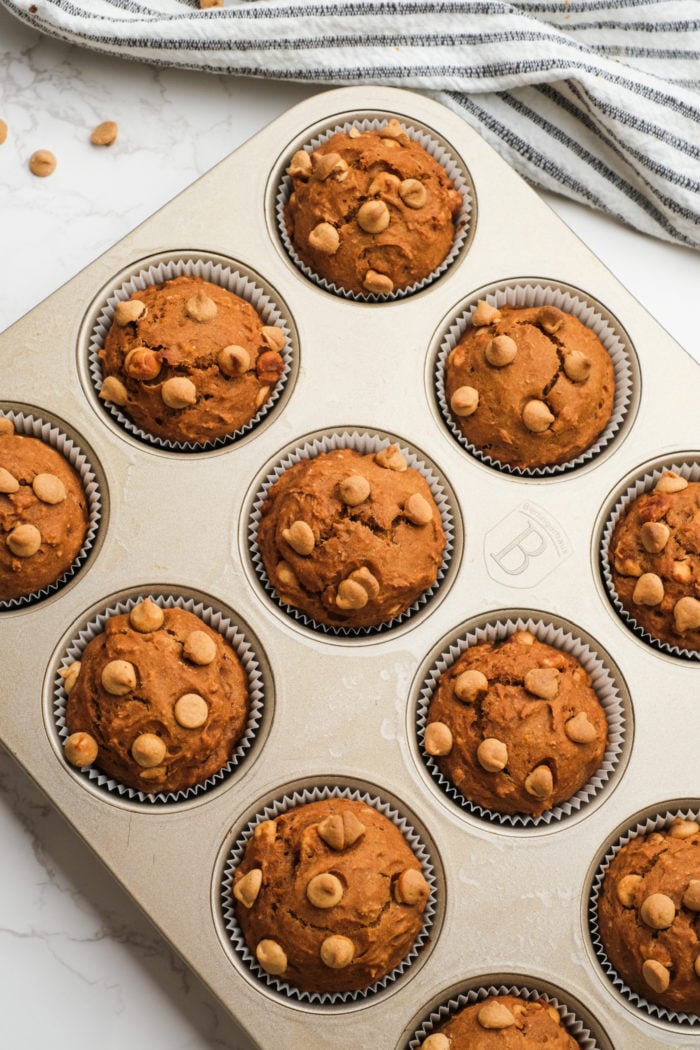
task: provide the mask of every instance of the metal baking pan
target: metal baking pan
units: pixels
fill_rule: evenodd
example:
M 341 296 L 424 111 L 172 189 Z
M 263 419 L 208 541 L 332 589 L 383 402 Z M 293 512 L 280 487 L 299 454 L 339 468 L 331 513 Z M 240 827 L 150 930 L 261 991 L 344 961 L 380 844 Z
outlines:
M 596 960 L 588 933 L 588 894 L 598 859 L 615 834 L 643 812 L 698 807 L 696 771 L 698 662 L 661 653 L 633 634 L 617 615 L 601 583 L 598 548 L 607 510 L 625 482 L 651 466 L 698 460 L 698 366 L 516 174 L 460 118 L 427 97 L 395 89 L 355 87 L 319 94 L 280 117 L 0 336 L 3 371 L 0 407 L 31 413 L 64 429 L 89 455 L 102 489 L 102 520 L 91 556 L 67 585 L 41 602 L 1 614 L 4 696 L 0 711 L 0 739 L 233 1016 L 249 1040 L 261 1047 L 403 1050 L 431 1010 L 462 989 L 486 983 L 513 983 L 554 993 L 589 1025 L 600 1049 L 687 1047 L 698 1029 L 642 1013 L 617 994 Z M 436 911 L 428 943 L 404 976 L 377 994 L 336 1008 L 296 1001 L 264 986 L 237 957 L 223 920 L 219 892 L 227 851 L 246 822 L 266 803 L 291 789 L 329 782 L 369 791 L 405 813 L 429 848 L 437 879 Z M 151 807 L 105 793 L 63 762 L 52 709 L 54 682 L 66 644 L 92 615 L 120 598 L 154 592 L 189 596 L 222 611 L 251 638 L 265 682 L 264 716 L 251 753 L 220 786 L 183 803 Z M 592 802 L 551 823 L 503 827 L 466 812 L 438 788 L 421 757 L 415 728 L 420 689 L 437 652 L 474 625 L 511 616 L 542 619 L 579 634 L 610 661 L 626 711 L 625 742 L 617 768 Z M 390 631 L 359 638 L 327 637 L 290 617 L 264 591 L 250 559 L 248 523 L 251 504 L 269 465 L 312 433 L 360 430 L 394 438 L 431 462 L 454 498 L 455 544 L 448 572 L 427 607 Z M 285 392 L 269 417 L 240 440 L 206 454 L 171 453 L 141 442 L 114 424 L 95 394 L 87 363 L 87 336 L 103 293 L 144 259 L 190 252 L 234 263 L 272 289 L 290 324 L 294 363 Z M 448 432 L 436 404 L 433 375 L 439 337 L 461 303 L 500 283 L 549 281 L 592 297 L 626 334 L 633 366 L 633 393 L 624 426 L 600 455 L 561 476 L 526 479 L 503 474 L 471 457 Z M 320 289 L 290 262 L 277 231 L 274 194 L 290 154 L 317 126 L 366 113 L 385 113 L 427 128 L 448 145 L 467 170 L 474 186 L 473 229 L 466 248 L 440 278 L 418 293 L 391 303 L 353 302 Z

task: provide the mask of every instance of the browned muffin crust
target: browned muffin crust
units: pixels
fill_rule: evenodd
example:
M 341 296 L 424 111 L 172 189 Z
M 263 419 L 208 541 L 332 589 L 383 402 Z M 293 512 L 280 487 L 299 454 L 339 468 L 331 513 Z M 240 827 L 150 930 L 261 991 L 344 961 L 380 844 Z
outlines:
M 70 734 L 65 747 L 66 759 L 79 767 L 92 764 L 122 784 L 144 792 L 176 792 L 201 783 L 225 766 L 244 732 L 248 715 L 248 681 L 236 653 L 220 634 L 194 614 L 180 608 L 162 609 L 148 598 L 127 613 L 110 616 L 103 631 L 88 643 L 80 660 L 63 671 L 68 695 L 66 722 Z
M 319 454 L 292 466 L 271 486 L 264 504 L 258 531 L 258 544 L 267 575 L 282 600 L 324 625 L 360 627 L 388 622 L 409 608 L 436 580 L 446 542 L 440 514 L 426 480 L 410 466 L 395 445 L 374 454 L 364 454 L 349 448 Z
M 206 443 L 231 434 L 249 422 L 268 400 L 283 375 L 284 332 L 276 326 L 267 326 L 250 303 L 219 285 L 195 276 L 181 276 L 133 293 L 130 299 L 117 305 L 114 318 L 100 352 L 104 375 L 100 398 L 117 406 L 138 427 L 149 434 L 179 443 Z
M 298 806 L 258 826 L 246 845 L 244 857 L 234 873 L 233 890 L 238 920 L 248 947 L 265 971 L 304 992 L 323 994 L 353 991 L 367 988 L 394 970 L 410 952 L 420 932 L 429 889 L 417 859 L 397 825 L 373 807 L 352 799 L 331 798 Z
M 624 511 L 616 525 L 610 543 L 609 558 L 614 588 L 624 609 L 650 635 L 662 643 L 692 651 L 700 651 L 700 483 L 688 481 L 674 471 L 666 471 L 652 490 L 639 496 Z
M 563 1025 L 559 1014 L 555 1007 L 544 1000 L 529 1001 L 513 995 L 498 995 L 468 1006 L 455 1014 L 422 1042 L 420 1050 L 512 1050 L 579 1050 L 579 1045 Z
M 598 905 L 598 921 L 600 938 L 612 967 L 628 987 L 649 1001 L 673 1011 L 700 1015 L 700 941 L 698 933 L 698 918 L 700 911 L 700 827 L 696 821 L 678 818 L 665 830 L 635 837 L 619 849 L 606 872 Z
M 393 119 L 378 130 L 339 132 L 312 152 L 297 151 L 287 170 L 294 186 L 284 214 L 289 236 L 301 260 L 316 274 L 340 288 L 358 294 L 389 294 L 425 279 L 442 264 L 451 249 L 463 200 L 441 165 Z
M 79 476 L 62 454 L 37 438 L 16 433 L 8 427 L 0 433 L 0 601 L 7 601 L 36 593 L 59 580 L 71 566 L 83 547 L 89 524 L 86 496 Z
M 424 745 L 442 773 L 468 800 L 491 811 L 510 814 L 526 813 L 536 817 L 573 796 L 598 770 L 607 747 L 608 729 L 605 713 L 586 672 L 574 656 L 540 641 L 532 633 L 519 630 L 500 643 L 483 643 L 469 647 L 443 675 L 429 706 Z
M 611 419 L 615 393 L 614 367 L 608 352 L 593 331 L 571 314 L 551 306 L 495 308 L 481 300 L 473 314 L 470 326 L 447 359 L 444 389 L 453 420 L 466 440 L 481 452 L 504 465 L 527 470 L 566 463 L 578 457 L 596 441 Z

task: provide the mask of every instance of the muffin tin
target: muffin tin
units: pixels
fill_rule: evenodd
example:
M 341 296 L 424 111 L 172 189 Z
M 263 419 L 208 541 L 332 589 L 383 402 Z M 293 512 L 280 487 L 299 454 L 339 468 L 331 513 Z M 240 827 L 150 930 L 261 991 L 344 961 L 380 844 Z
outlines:
M 6 362 L 0 410 L 31 414 L 65 432 L 88 456 L 100 486 L 101 518 L 92 553 L 67 584 L 39 601 L 1 612 L 5 695 L 0 710 L 0 739 L 237 1020 L 245 1043 L 265 1047 L 400 1050 L 418 1046 L 416 1033 L 451 1000 L 489 986 L 541 991 L 584 1026 L 598 1050 L 685 1048 L 700 1030 L 700 1018 L 673 1022 L 626 999 L 604 972 L 590 937 L 589 897 L 605 848 L 643 812 L 697 811 L 696 748 L 698 658 L 663 652 L 629 629 L 608 597 L 600 565 L 601 538 L 614 503 L 635 479 L 657 469 L 700 462 L 697 419 L 698 366 L 509 167 L 456 115 L 424 96 L 390 88 L 354 87 L 317 94 L 274 122 L 0 336 Z M 435 905 L 428 940 L 401 978 L 366 997 L 332 1006 L 296 1000 L 262 983 L 238 953 L 228 931 L 221 891 L 230 851 L 255 815 L 285 795 L 328 788 L 368 793 L 406 818 L 426 847 L 435 877 Z M 158 804 L 109 792 L 64 762 L 54 707 L 56 680 L 68 646 L 101 610 L 149 594 L 179 597 L 212 610 L 248 639 L 261 676 L 261 717 L 250 749 L 222 781 L 184 801 Z M 252 508 L 271 467 L 307 442 L 346 432 L 397 443 L 430 464 L 444 484 L 454 527 L 449 567 L 427 604 L 388 630 L 357 636 L 324 634 L 279 606 L 260 580 L 250 543 Z M 463 807 L 437 784 L 421 753 L 418 712 L 423 686 L 435 659 L 472 631 L 520 620 L 543 624 L 581 640 L 612 675 L 619 698 L 616 759 L 594 794 L 548 820 L 501 824 Z M 98 397 L 88 361 L 91 334 L 108 290 L 154 262 L 190 256 L 238 269 L 272 296 L 287 321 L 291 360 L 286 384 L 271 412 L 235 441 L 205 452 L 163 449 L 145 442 L 115 421 Z M 600 453 L 555 476 L 525 478 L 481 462 L 457 442 L 441 415 L 434 374 L 441 339 L 467 303 L 502 287 L 531 284 L 561 287 L 595 303 L 625 340 L 631 379 L 624 420 Z M 469 235 L 449 268 L 424 289 L 392 302 L 356 302 L 319 287 L 290 260 L 278 231 L 275 200 L 287 161 L 299 144 L 348 119 L 392 117 L 429 130 L 463 165 L 474 188 Z

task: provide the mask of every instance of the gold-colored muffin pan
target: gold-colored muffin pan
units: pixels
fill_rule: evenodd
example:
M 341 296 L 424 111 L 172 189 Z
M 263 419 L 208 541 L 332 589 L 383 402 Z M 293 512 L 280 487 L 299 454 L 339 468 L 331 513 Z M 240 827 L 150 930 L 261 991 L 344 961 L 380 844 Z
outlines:
M 0 711 L 0 739 L 237 1020 L 253 1045 L 294 1050 L 405 1050 L 416 1027 L 455 991 L 494 981 L 552 991 L 589 1025 L 600 1050 L 688 1048 L 699 1030 L 643 1013 L 621 999 L 595 959 L 588 932 L 588 892 L 601 851 L 642 812 L 697 807 L 698 661 L 663 654 L 637 638 L 615 613 L 601 582 L 597 544 L 615 494 L 649 466 L 698 460 L 698 366 L 504 162 L 459 117 L 426 97 L 388 88 L 352 87 L 317 95 L 276 120 L 2 335 L 4 370 L 0 407 L 32 412 L 63 427 L 87 451 L 102 485 L 103 517 L 94 551 L 67 587 L 37 604 L 1 614 L 4 695 Z M 219 882 L 234 836 L 263 804 L 301 785 L 344 783 L 383 798 L 408 817 L 428 847 L 437 874 L 438 900 L 430 942 L 405 976 L 375 996 L 332 1009 L 291 1000 L 264 987 L 237 958 L 220 915 Z M 64 762 L 52 713 L 53 687 L 64 648 L 84 623 L 118 598 L 154 592 L 200 598 L 240 626 L 255 648 L 265 683 L 265 713 L 257 740 L 234 774 L 210 792 L 172 806 L 152 806 L 105 793 Z M 579 631 L 609 658 L 627 714 L 622 759 L 593 802 L 544 825 L 502 826 L 463 812 L 436 786 L 419 753 L 414 719 L 421 685 L 435 655 L 474 623 L 526 615 Z M 282 452 L 316 433 L 349 430 L 393 436 L 433 464 L 454 496 L 455 548 L 444 582 L 423 611 L 391 630 L 364 638 L 324 637 L 288 616 L 261 587 L 248 550 L 248 515 L 259 484 Z M 87 364 L 89 330 L 103 295 L 144 260 L 189 253 L 223 260 L 259 277 L 281 304 L 290 326 L 294 362 L 286 391 L 264 423 L 232 445 L 204 454 L 170 453 L 140 442 L 115 424 L 95 394 Z M 433 378 L 437 342 L 460 304 L 484 288 L 529 280 L 581 289 L 615 319 L 629 341 L 634 389 L 624 426 L 599 457 L 557 477 L 528 480 L 502 474 L 472 458 L 449 433 L 436 406 Z M 317 288 L 289 261 L 276 230 L 275 190 L 290 152 L 322 125 L 366 112 L 392 115 L 432 130 L 466 166 L 474 186 L 473 233 L 455 263 L 427 289 L 394 303 L 355 303 Z

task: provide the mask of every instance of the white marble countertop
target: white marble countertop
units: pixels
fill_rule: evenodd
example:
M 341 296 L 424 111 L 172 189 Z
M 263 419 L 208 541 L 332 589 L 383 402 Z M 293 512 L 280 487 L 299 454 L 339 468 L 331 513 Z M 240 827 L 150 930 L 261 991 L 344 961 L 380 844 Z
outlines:
M 0 150 L 0 239 L 3 259 L 0 286 L 0 331 L 10 325 L 281 112 L 322 88 L 152 68 L 75 49 L 37 34 L 0 9 L 0 115 L 10 130 Z M 227 1014 L 163 941 L 120 887 L 13 760 L 0 748 L 0 1048 L 32 1050 L 47 1046 L 60 1050 L 99 1038 L 100 1050 L 162 1048 L 173 1050 L 244 1049 Z M 700 362 L 700 330 L 694 316 L 700 281 L 700 253 L 652 240 L 582 207 L 548 195 L 546 200 L 684 348 Z M 50 149 L 59 160 L 55 173 L 44 180 L 29 173 L 28 157 L 38 148 Z M 118 142 L 108 149 L 89 145 L 90 131 L 105 119 L 119 124 Z M 0 397 L 2 375 L 12 361 L 0 361 Z

